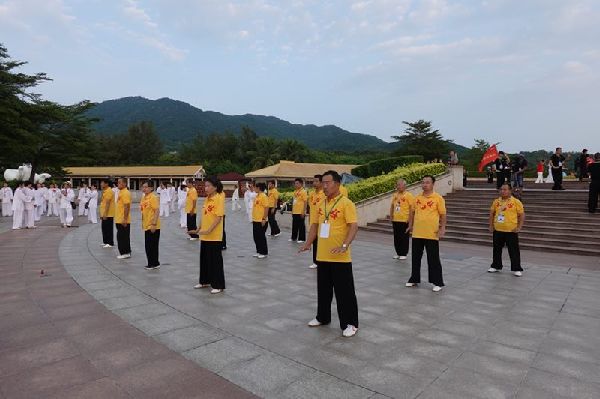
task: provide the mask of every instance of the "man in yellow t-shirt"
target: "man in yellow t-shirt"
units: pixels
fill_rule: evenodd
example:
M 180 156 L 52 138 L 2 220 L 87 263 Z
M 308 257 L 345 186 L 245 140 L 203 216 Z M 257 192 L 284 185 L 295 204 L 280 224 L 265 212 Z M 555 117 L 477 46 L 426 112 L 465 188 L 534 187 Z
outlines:
M 310 230 L 307 242 L 300 248 L 300 252 L 308 251 L 318 236 L 317 265 L 317 280 L 318 302 L 317 316 L 307 324 L 311 327 L 329 324 L 331 320 L 331 305 L 334 292 L 336 297 L 340 326 L 344 337 L 350 337 L 356 334 L 358 327 L 358 310 L 352 271 L 351 251 L 350 246 L 355 237 L 358 230 L 356 210 L 354 203 L 340 193 L 341 176 L 336 171 L 326 171 L 322 177 L 322 185 L 326 197 L 320 204 L 317 211 L 310 220 Z
M 488 272 L 493 273 L 498 272 L 503 268 L 502 259 L 502 252 L 505 245 L 507 246 L 511 263 L 511 270 L 515 276 L 521 277 L 523 270 L 521 266 L 519 242 L 518 235 L 522 228 L 525 218 L 525 214 L 523 205 L 520 200 L 513 198 L 510 184 L 503 184 L 500 188 L 500 197 L 494 200 L 490 208 L 489 223 L 489 229 L 493 234 L 493 260 Z
M 309 227 L 310 225 L 311 221 L 318 217 L 318 213 L 321 202 L 325 199 L 325 195 L 322 188 L 322 175 L 315 175 L 313 181 L 313 189 L 310 193 L 308 197 L 309 209 Z M 318 236 L 312 244 L 313 252 L 313 263 L 308 267 L 315 270 L 317 267 Z
M 292 234 L 289 241 L 296 241 L 300 243 L 305 242 L 306 238 L 305 217 L 307 209 L 307 202 L 308 198 L 307 193 L 303 186 L 304 182 L 302 178 L 296 178 L 294 183 L 295 189 L 293 196 L 292 217 Z
M 433 191 L 435 181 L 435 177 L 431 175 L 425 175 L 422 180 L 422 186 L 423 192 L 415 198 L 414 207 L 414 211 L 410 215 L 408 228 L 412 233 L 412 273 L 410 278 L 406 285 L 408 287 L 416 286 L 420 281 L 420 273 L 422 256 L 425 249 L 427 252 L 429 282 L 433 284 L 433 292 L 440 292 L 444 284 L 442 272 L 442 267 L 439 254 L 439 239 L 443 238 L 445 233 L 446 221 L 446 211 L 445 202 L 442 196 Z
M 276 187 L 274 179 L 268 182 L 268 204 L 269 208 L 268 219 L 268 223 L 270 227 L 270 235 L 273 237 L 280 236 L 281 232 L 277 222 L 276 217 L 277 205 L 279 197 L 279 193 Z
M 114 225 L 115 207 L 114 194 L 111 187 L 111 182 L 107 179 L 102 179 L 101 181 L 102 197 L 100 206 L 101 228 L 103 241 L 102 248 L 110 248 L 114 246 Z
M 159 255 L 160 227 L 160 202 L 159 198 L 154 192 L 154 185 L 150 180 L 142 184 L 143 197 L 140 202 L 140 209 L 142 216 L 142 228 L 144 232 L 145 244 L 145 250 L 147 258 L 146 270 L 152 270 L 160 268 Z
M 130 235 L 131 213 L 131 195 L 126 185 L 126 180 L 123 178 L 118 178 L 118 185 L 119 191 L 118 193 L 115 212 L 115 220 L 117 231 L 117 244 L 120 255 L 116 257 L 119 259 L 126 259 L 131 257 Z
M 197 206 L 198 194 L 193 179 L 188 179 L 187 186 L 186 204 L 185 209 L 187 217 L 187 227 L 188 231 L 195 231 L 197 228 Z M 189 233 L 190 238 L 188 239 L 191 241 L 195 241 L 199 239 L 199 235 L 194 233 Z
M 410 215 L 414 207 L 414 197 L 411 193 L 406 191 L 406 183 L 404 179 L 399 179 L 396 186 L 397 190 L 393 196 L 391 201 L 390 208 L 389 217 L 392 221 L 394 238 L 394 244 L 396 255 L 392 258 L 402 260 L 406 259 L 409 247 L 409 240 L 408 223 Z
M 269 208 L 268 198 L 264 192 L 266 189 L 266 183 L 258 183 L 255 185 L 256 197 L 252 208 L 253 236 L 256 248 L 256 254 L 253 256 L 262 259 L 268 255 L 268 247 L 266 237 L 266 233 Z

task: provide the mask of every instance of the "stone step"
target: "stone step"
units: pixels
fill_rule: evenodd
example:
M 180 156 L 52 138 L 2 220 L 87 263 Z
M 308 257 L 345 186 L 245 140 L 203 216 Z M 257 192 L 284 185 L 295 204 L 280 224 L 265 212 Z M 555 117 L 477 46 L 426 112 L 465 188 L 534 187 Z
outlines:
M 531 212 L 526 209 L 526 217 L 536 220 L 546 220 L 551 221 L 555 220 L 566 221 L 571 221 L 572 223 L 585 222 L 591 222 L 596 224 L 600 222 L 599 214 L 590 214 L 586 211 L 576 212 L 558 212 L 554 213 L 550 212 Z M 464 209 L 458 208 L 448 208 L 449 217 L 459 216 L 462 217 L 488 217 L 489 213 L 489 207 L 481 207 L 477 208 Z
M 581 207 L 567 208 L 560 205 L 552 207 L 548 206 L 528 206 L 524 204 L 526 215 L 530 214 L 543 215 L 549 215 L 565 216 L 570 215 L 584 217 L 588 217 L 592 219 L 596 219 L 600 221 L 600 217 L 595 214 L 589 214 L 587 207 Z M 491 204 L 470 204 L 467 206 L 462 206 L 456 203 L 447 203 L 446 207 L 449 214 L 461 210 L 468 211 L 489 212 Z

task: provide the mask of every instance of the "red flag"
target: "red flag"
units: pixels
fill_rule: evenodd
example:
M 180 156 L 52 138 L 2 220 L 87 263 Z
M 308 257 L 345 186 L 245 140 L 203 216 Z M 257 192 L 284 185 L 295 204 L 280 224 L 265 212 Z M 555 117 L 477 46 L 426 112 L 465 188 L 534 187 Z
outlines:
M 483 156 L 478 169 L 481 172 L 486 165 L 492 162 L 498 157 L 498 153 L 497 149 L 496 144 L 494 144 L 487 149 Z

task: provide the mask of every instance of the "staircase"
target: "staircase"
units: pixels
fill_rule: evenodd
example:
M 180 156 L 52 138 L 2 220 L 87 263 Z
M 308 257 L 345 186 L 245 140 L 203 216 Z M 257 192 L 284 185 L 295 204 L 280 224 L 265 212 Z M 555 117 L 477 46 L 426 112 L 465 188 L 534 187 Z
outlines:
M 600 256 L 600 214 L 588 214 L 587 209 L 588 191 L 578 188 L 565 191 L 540 190 L 527 188 L 522 197 L 526 215 L 525 223 L 520 236 L 520 245 L 522 249 L 592 256 Z M 473 244 L 491 246 L 491 234 L 488 230 L 489 207 L 498 194 L 495 189 L 483 188 L 468 188 L 445 196 L 448 218 L 445 240 Z M 393 234 L 390 220 L 381 219 L 374 223 L 369 223 L 363 230 Z

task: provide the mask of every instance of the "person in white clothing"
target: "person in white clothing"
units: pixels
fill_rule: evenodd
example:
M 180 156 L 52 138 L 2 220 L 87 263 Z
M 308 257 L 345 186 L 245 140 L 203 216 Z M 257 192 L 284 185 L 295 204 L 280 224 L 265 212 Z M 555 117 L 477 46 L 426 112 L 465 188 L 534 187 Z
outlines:
M 159 207 L 160 211 L 159 216 L 162 217 L 164 216 L 167 217 L 169 216 L 170 207 L 170 203 L 171 199 L 169 191 L 166 187 L 164 183 L 161 183 L 159 188 L 156 191 L 160 198 L 160 203 Z
M 41 183 L 41 189 L 43 193 L 43 199 L 41 215 L 42 215 L 47 212 L 48 207 L 49 195 L 49 190 L 44 183 Z
M 175 188 L 172 183 L 167 183 L 167 191 L 169 195 L 170 201 L 169 199 L 169 204 L 170 212 L 175 213 L 175 203 L 176 195 Z
M 13 198 L 14 196 L 12 190 L 5 181 L 1 190 L 0 188 L 0 200 L 2 208 L 2 216 L 6 217 L 11 216 L 13 212 L 12 208 Z
M 48 203 L 47 216 L 59 216 L 59 190 L 57 189 L 55 184 L 51 184 L 48 190 Z
M 40 183 L 38 183 L 34 191 L 34 205 L 35 209 L 34 216 L 34 221 L 40 221 L 43 213 L 44 196 L 44 192 Z
M 34 195 L 35 193 L 32 187 L 32 183 L 26 182 L 23 189 L 24 197 L 24 222 L 26 228 L 35 228 L 35 200 Z
M 244 194 L 244 200 L 248 219 L 251 224 L 252 222 L 252 213 L 254 202 L 257 196 L 257 194 L 255 191 L 254 184 L 253 182 L 249 182 L 246 186 L 246 190 Z
M 84 183 L 80 189 L 77 197 L 78 203 L 78 216 L 87 216 L 88 214 L 88 210 L 86 206 L 86 205 L 90 198 L 90 191 L 86 184 Z
M 241 206 L 239 203 L 239 189 L 237 185 L 235 185 L 235 188 L 231 198 L 232 204 L 232 211 L 234 211 L 241 210 Z
M 88 221 L 91 223 L 96 224 L 98 223 L 97 218 L 98 196 L 98 191 L 96 186 L 97 185 L 93 184 L 90 186 L 90 190 L 89 194 L 90 198 L 88 202 Z
M 545 183 L 554 183 L 554 181 L 552 173 L 551 161 L 548 161 L 547 165 L 548 167 L 548 174 L 545 180 Z
M 187 229 L 187 214 L 185 208 L 186 204 L 187 192 L 187 187 L 185 182 L 182 182 L 180 188 L 179 186 L 177 194 L 178 200 L 178 206 L 180 214 L 180 227 Z
M 13 201 L 12 205 L 13 217 L 13 230 L 19 229 L 23 227 L 24 201 L 24 195 L 23 190 L 24 184 L 20 182 L 14 193 Z
M 60 202 L 59 204 L 60 210 L 60 219 L 62 227 L 70 227 L 73 220 L 73 210 L 72 203 L 75 199 L 75 195 L 70 183 L 66 181 L 63 185 L 61 189 L 59 198 Z

